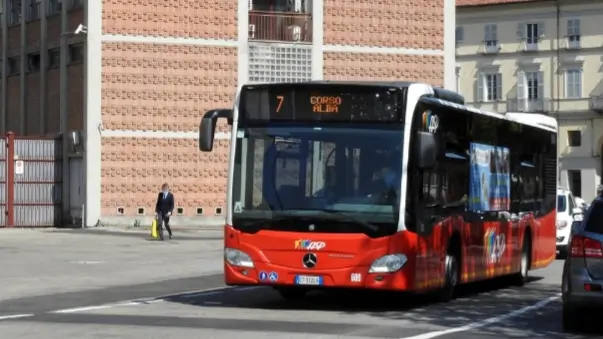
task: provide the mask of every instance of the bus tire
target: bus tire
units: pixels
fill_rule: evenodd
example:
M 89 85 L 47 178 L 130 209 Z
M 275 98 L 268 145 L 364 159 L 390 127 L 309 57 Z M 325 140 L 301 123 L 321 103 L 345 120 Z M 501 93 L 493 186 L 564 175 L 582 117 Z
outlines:
M 513 284 L 517 286 L 524 286 L 529 280 L 529 273 L 531 261 L 531 257 L 532 241 L 531 234 L 529 229 L 527 229 L 524 236 L 519 265 L 520 271 L 513 276 Z
M 459 283 L 460 271 L 461 263 L 460 259 L 461 247 L 460 240 L 456 236 L 451 239 L 447 249 L 445 261 L 445 281 L 444 285 L 438 293 L 438 301 L 447 302 L 452 300 L 456 297 L 457 287 Z

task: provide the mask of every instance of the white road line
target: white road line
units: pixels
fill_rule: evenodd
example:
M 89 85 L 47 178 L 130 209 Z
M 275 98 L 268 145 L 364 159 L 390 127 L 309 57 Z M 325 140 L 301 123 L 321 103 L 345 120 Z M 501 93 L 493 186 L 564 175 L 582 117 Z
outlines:
M 401 339 L 430 339 L 453 333 L 462 332 L 487 326 L 488 325 L 502 322 L 511 318 L 514 318 L 524 314 L 544 307 L 550 303 L 560 299 L 561 293 L 543 300 L 533 305 L 522 308 L 506 314 L 490 318 L 463 326 L 439 331 L 430 332 L 418 335 L 400 338 Z
M 171 298 L 175 298 L 177 297 L 185 299 L 223 294 L 225 291 L 230 290 L 237 291 L 261 288 L 263 286 L 251 286 L 249 287 L 237 288 L 223 287 L 179 293 L 154 297 L 133 300 L 115 303 L 65 309 L 55 310 L 47 313 L 51 313 L 62 314 L 84 312 L 97 310 L 131 306 L 137 306 L 149 304 L 159 303 L 167 301 Z
M 8 315 L 0 316 L 0 320 L 5 320 L 16 319 L 20 318 L 31 317 L 35 315 L 33 314 L 16 314 L 12 315 Z

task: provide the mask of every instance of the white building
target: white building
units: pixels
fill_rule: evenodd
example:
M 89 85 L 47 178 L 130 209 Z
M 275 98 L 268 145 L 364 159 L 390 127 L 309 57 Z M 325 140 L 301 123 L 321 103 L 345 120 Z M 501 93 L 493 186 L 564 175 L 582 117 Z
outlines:
M 519 111 L 551 114 L 559 120 L 560 185 L 569 188 L 576 195 L 589 200 L 595 196 L 597 184 L 601 183 L 603 132 L 603 11 L 603 2 L 583 0 L 560 0 L 556 2 L 532 0 L 486 0 L 457 0 L 457 88 L 465 97 L 469 105 L 495 112 Z

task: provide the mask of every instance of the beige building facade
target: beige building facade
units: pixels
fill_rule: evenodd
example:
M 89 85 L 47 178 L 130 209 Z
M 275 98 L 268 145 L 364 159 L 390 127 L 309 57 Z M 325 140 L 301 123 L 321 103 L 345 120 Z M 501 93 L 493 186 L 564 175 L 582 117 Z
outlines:
M 481 1 L 488 4 L 475 4 L 479 1 L 466 0 L 466 4 L 457 8 L 456 53 L 457 89 L 472 106 L 495 112 L 529 112 L 550 114 L 559 120 L 560 186 L 571 189 L 575 194 L 589 200 L 596 195 L 596 186 L 601 183 L 603 131 L 603 27 L 600 22 L 603 17 L 603 3 L 599 2 L 577 0 L 569 1 L 507 1 L 503 4 L 492 4 L 498 1 Z
M 58 9 L 66 0 L 4 0 L 4 21 L 11 16 L 34 11 L 35 4 L 44 3 L 45 12 L 62 13 L 57 20 L 48 15 L 32 15 L 15 29 L 3 24 L 6 56 L 24 57 L 34 52 L 44 56 L 40 67 L 14 79 L 3 75 L 4 102 L 2 132 L 12 130 L 21 135 L 59 132 L 66 136 L 79 131 L 83 141 L 81 185 L 69 191 L 70 213 L 82 217 L 84 225 L 109 224 L 132 224 L 137 219 L 146 224 L 153 215 L 156 193 L 163 182 L 169 182 L 177 200 L 175 224 L 221 222 L 225 206 L 228 146 L 230 133 L 228 126 L 220 126 L 214 153 L 201 153 L 197 146 L 197 131 L 200 118 L 208 109 L 232 106 L 237 87 L 249 82 L 285 82 L 315 80 L 364 80 L 383 79 L 419 81 L 450 88 L 455 87 L 455 0 L 424 1 L 394 0 L 387 2 L 340 0 L 232 0 L 151 2 L 138 0 L 92 0 L 77 2 L 66 10 Z M 55 76 L 50 66 L 51 50 L 64 45 L 63 52 L 76 43 L 84 44 L 81 66 L 63 65 L 62 79 L 75 78 L 69 86 L 42 81 L 33 74 L 37 72 L 51 81 Z M 47 124 L 28 126 L 33 120 L 12 106 L 26 101 L 29 106 L 43 96 L 49 97 L 47 106 L 37 104 L 33 117 L 41 117 Z M 60 118 L 56 113 L 54 93 L 63 92 L 63 102 L 72 102 Z M 34 37 L 14 49 L 11 44 L 23 32 Z M 14 93 L 16 87 L 27 93 L 25 99 Z M 54 20 L 60 23 L 51 35 Z

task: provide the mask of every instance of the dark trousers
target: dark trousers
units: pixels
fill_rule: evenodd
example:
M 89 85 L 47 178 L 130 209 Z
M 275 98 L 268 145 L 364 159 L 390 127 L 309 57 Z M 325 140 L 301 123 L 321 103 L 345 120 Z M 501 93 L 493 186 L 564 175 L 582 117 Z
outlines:
M 160 239 L 163 239 L 163 227 L 164 225 L 167 231 L 170 236 L 172 235 L 172 231 L 169 225 L 170 217 L 163 213 L 159 213 L 158 218 L 158 231 Z

